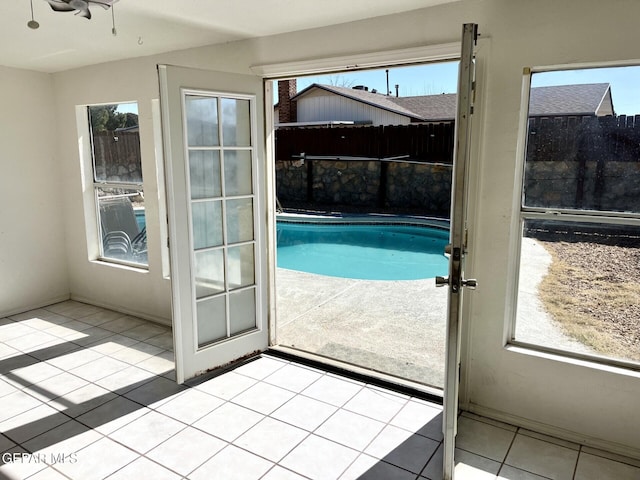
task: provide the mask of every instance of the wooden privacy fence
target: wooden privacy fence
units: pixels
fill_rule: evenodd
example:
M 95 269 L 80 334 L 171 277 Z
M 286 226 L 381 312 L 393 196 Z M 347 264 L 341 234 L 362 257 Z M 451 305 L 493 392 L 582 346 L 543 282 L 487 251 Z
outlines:
M 637 191 L 640 180 L 640 115 L 630 116 L 621 115 L 616 117 L 545 117 L 529 119 L 527 151 L 527 167 L 525 177 L 525 204 L 564 208 L 578 208 L 640 211 L 640 196 Z
M 298 158 L 302 152 L 307 156 L 355 157 L 377 159 L 384 159 L 400 157 L 415 161 L 445 163 L 451 163 L 454 141 L 454 121 L 443 123 L 384 126 L 368 126 L 293 128 L 280 128 L 276 130 L 276 160 L 290 160 Z
M 297 159 L 301 153 L 312 156 L 359 157 L 383 159 L 404 156 L 407 160 L 441 163 L 451 163 L 453 158 L 454 136 L 454 121 L 441 123 L 383 126 L 343 127 L 283 128 L 276 130 L 276 159 L 281 160 Z M 537 117 L 529 118 L 527 161 L 542 161 L 579 160 L 578 155 L 587 156 L 591 161 L 601 157 L 617 161 L 640 161 L 640 115 L 630 116 L 621 115 L 616 117 L 571 116 Z
M 276 131 L 276 166 L 278 195 L 281 202 L 295 203 L 342 205 L 423 209 L 425 214 L 446 214 L 450 192 L 450 166 L 453 157 L 454 137 L 454 122 L 434 124 L 421 124 L 404 126 L 305 128 L 280 129 Z M 525 183 L 525 200 L 527 205 L 557 208 L 585 208 L 640 211 L 640 115 L 611 117 L 577 116 L 529 117 Z
M 277 195 L 283 205 L 289 207 L 316 205 L 327 205 L 358 208 L 362 210 L 401 210 L 447 217 L 449 211 L 454 132 L 453 122 L 447 123 L 398 126 L 383 126 L 277 129 L 276 134 L 276 169 Z
M 132 182 L 142 183 L 140 143 L 139 132 L 106 132 L 97 132 L 93 134 L 93 145 L 96 181 Z
M 621 115 L 616 117 L 609 116 L 605 117 L 582 116 L 533 117 L 529 119 L 527 154 L 527 161 L 545 161 L 574 160 L 580 161 L 582 156 L 594 161 L 600 158 L 607 160 L 639 162 L 640 158 L 640 115 L 630 116 Z

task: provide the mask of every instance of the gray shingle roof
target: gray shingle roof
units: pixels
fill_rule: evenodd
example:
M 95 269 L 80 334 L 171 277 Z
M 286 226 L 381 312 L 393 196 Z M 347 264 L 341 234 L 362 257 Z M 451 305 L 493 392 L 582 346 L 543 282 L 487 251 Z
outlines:
M 607 94 L 610 87 L 609 83 L 599 83 L 595 84 L 583 84 L 556 86 L 540 87 L 531 88 L 529 115 L 532 116 L 555 115 L 561 114 L 566 115 L 592 115 L 596 113 L 600 105 Z
M 350 88 L 325 85 L 313 84 L 297 94 L 293 99 L 297 99 L 313 88 L 319 88 L 358 101 L 420 121 L 454 120 L 456 113 L 457 94 L 448 94 L 402 97 L 396 97 Z M 610 85 L 606 83 L 540 87 L 531 88 L 529 116 L 560 115 L 593 115 L 597 113 L 599 107 L 610 91 Z
M 410 117 L 417 120 L 423 120 L 423 118 L 415 112 L 394 102 L 395 97 L 388 96 L 367 91 L 344 87 L 316 84 L 312 84 L 293 97 L 292 100 L 296 100 L 307 92 L 314 88 L 319 88 L 358 101 L 389 111 Z
M 449 120 L 455 118 L 456 110 L 457 94 L 441 94 L 439 95 L 418 96 L 404 97 L 391 97 L 392 102 L 404 107 L 420 116 L 422 119 L 435 120 Z

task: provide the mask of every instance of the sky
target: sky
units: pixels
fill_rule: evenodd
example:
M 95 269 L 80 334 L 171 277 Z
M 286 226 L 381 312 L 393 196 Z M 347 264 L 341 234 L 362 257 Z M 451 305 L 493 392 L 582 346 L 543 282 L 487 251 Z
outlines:
M 121 113 L 133 113 L 138 114 L 138 106 L 136 102 L 131 102 L 127 103 L 123 103 L 119 104 L 118 105 L 117 111 Z
M 398 85 L 399 96 L 431 95 L 456 92 L 458 62 L 446 62 L 435 64 L 389 68 L 389 88 L 394 97 L 396 93 L 395 85 Z M 373 70 L 350 72 L 345 73 L 298 78 L 297 85 L 299 91 L 314 83 L 319 83 L 340 86 L 352 86 L 363 85 L 369 87 L 369 91 L 376 89 L 381 95 L 385 93 L 387 84 L 385 68 Z
M 597 68 L 534 73 L 532 77 L 532 87 L 592 83 L 611 83 L 614 107 L 617 114 L 631 115 L 640 114 L 640 66 L 629 67 Z M 395 97 L 395 84 L 399 85 L 399 96 L 431 95 L 456 92 L 458 62 L 446 62 L 426 65 L 389 68 L 389 88 Z M 297 81 L 298 92 L 302 90 L 313 83 L 352 87 L 358 85 L 364 85 L 384 95 L 386 88 L 386 76 L 385 69 L 364 71 L 348 72 L 338 74 L 304 77 L 299 77 Z

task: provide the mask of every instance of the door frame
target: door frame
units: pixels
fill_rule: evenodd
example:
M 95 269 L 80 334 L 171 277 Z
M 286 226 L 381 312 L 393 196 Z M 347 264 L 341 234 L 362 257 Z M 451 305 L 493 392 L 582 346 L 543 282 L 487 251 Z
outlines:
M 447 61 L 457 61 L 460 57 L 461 41 L 403 49 L 369 52 L 353 55 L 273 64 L 268 64 L 251 66 L 250 70 L 264 80 L 265 100 L 265 126 L 266 158 L 268 167 L 266 183 L 267 215 L 268 219 L 267 232 L 267 254 L 268 296 L 268 310 L 269 346 L 276 345 L 276 292 L 274 287 L 276 282 L 276 214 L 275 205 L 276 191 L 275 168 L 275 125 L 273 108 L 267 105 L 273 94 L 272 81 L 306 75 L 351 71 Z M 391 376 L 379 375 L 383 379 L 408 386 L 415 385 L 411 382 L 404 382 Z M 427 394 L 441 396 L 440 390 L 424 387 Z M 355 367 L 356 373 L 367 373 L 367 369 Z
M 265 113 L 266 156 L 269 167 L 267 185 L 267 200 L 269 207 L 269 221 L 267 230 L 268 244 L 268 260 L 269 292 L 269 335 L 270 347 L 276 343 L 276 305 L 275 278 L 276 268 L 275 165 L 274 114 L 267 101 L 273 96 L 272 81 L 305 75 L 388 67 L 451 60 L 457 60 L 462 62 L 461 53 L 464 43 L 469 41 L 469 24 L 463 27 L 463 33 L 461 42 L 349 56 L 251 67 L 252 71 L 263 78 L 265 82 Z M 469 306 L 459 301 L 460 293 L 450 293 L 453 289 L 449 286 L 449 311 L 454 297 L 457 303 L 453 313 L 456 318 L 456 322 L 451 321 L 452 312 L 448 311 L 449 319 L 447 323 L 447 357 L 445 361 L 445 384 L 443 389 L 445 410 L 443 417 L 443 474 L 447 480 L 453 479 L 454 467 L 455 436 L 457 432 L 457 413 L 459 409 L 459 391 L 461 383 L 464 391 L 467 378 L 462 376 L 459 366 L 462 358 L 468 358 L 464 347 L 468 346 L 468 340 L 464 341 L 461 334 L 463 324 L 467 324 Z M 474 129 L 474 134 L 466 135 L 463 154 L 467 157 L 465 163 L 470 164 L 464 168 L 463 176 L 467 178 L 477 178 L 469 154 L 469 145 L 479 145 L 479 138 Z M 477 187 L 476 183 L 465 179 L 463 191 L 455 197 L 458 204 L 465 199 L 473 198 Z M 473 208 L 467 208 L 466 213 L 471 218 L 475 217 Z M 428 393 L 438 395 L 437 390 L 427 388 Z M 477 45 L 476 29 L 473 33 L 473 43 Z M 462 73 L 459 75 L 458 90 L 461 86 Z M 450 368 L 450 362 L 455 360 L 456 368 Z M 450 339 L 451 331 L 455 332 L 456 338 Z M 456 182 L 452 178 L 452 193 Z M 394 383 L 405 383 L 393 378 Z M 365 369 L 355 368 L 362 373 Z

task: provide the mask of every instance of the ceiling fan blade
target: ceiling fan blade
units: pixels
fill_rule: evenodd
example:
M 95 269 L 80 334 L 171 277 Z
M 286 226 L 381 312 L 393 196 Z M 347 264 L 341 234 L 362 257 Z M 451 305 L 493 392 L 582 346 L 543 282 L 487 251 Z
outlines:
M 88 1 L 88 3 L 97 5 L 101 6 L 105 10 L 110 8 L 113 4 L 117 2 L 117 0 L 86 0 Z
M 54 11 L 58 12 L 62 12 L 73 11 L 76 10 L 67 3 L 60 0 L 46 0 Z
M 87 7 L 86 9 L 78 10 L 76 14 L 76 15 L 89 19 L 91 19 L 91 14 L 89 8 Z

